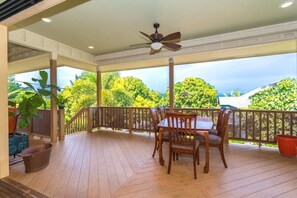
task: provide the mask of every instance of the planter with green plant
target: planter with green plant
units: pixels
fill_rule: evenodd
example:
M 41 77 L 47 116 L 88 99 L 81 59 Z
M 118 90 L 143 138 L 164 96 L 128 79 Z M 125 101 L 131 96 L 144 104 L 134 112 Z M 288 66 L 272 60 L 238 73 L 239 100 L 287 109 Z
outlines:
M 59 94 L 57 97 L 58 100 L 57 101 L 59 109 L 64 109 L 65 107 L 66 102 L 67 104 L 67 100 L 63 95 Z
M 41 119 L 41 115 L 37 113 L 39 108 L 43 107 L 45 110 L 46 108 L 46 100 L 44 100 L 48 97 L 53 97 L 57 103 L 58 100 L 56 94 L 53 94 L 50 90 L 50 88 L 54 88 L 58 91 L 61 89 L 55 85 L 49 84 L 47 83 L 48 79 L 48 75 L 46 71 L 41 71 L 39 72 L 40 78 L 36 79 L 37 78 L 32 78 L 32 81 L 36 83 L 37 85 L 38 86 L 33 87 L 32 83 L 26 82 L 23 83 L 28 86 L 27 87 L 21 96 L 21 97 L 16 100 L 16 104 L 15 105 L 17 108 L 16 118 L 19 121 L 18 126 L 21 129 L 27 128 L 30 124 L 31 117 L 34 116 Z M 14 132 L 16 132 L 16 124 L 15 127 Z

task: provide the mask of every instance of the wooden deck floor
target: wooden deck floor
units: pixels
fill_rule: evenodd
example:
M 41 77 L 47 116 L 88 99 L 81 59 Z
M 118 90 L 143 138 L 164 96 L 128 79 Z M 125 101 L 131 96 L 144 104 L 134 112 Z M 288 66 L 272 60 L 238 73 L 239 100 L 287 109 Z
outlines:
M 226 149 L 226 157 L 229 168 L 225 169 L 221 161 L 219 154 L 216 149 L 211 149 L 210 158 L 210 174 L 203 174 L 204 154 L 204 148 L 200 150 L 201 161 L 197 169 L 197 180 L 193 179 L 192 157 L 184 155 L 179 157 L 179 161 L 173 162 L 171 175 L 167 175 L 168 154 L 167 144 L 164 145 L 165 161 L 165 167 L 160 166 L 157 157 L 151 158 L 154 140 L 152 136 L 137 134 L 129 134 L 109 132 L 98 132 L 96 133 L 82 133 L 66 136 L 66 141 L 54 144 L 50 163 L 48 167 L 38 172 L 29 174 L 24 173 L 24 167 L 22 163 L 10 167 L 10 178 L 44 194 L 51 197 L 76 197 L 80 198 L 91 197 L 206 197 L 296 197 L 297 191 L 297 158 L 286 158 L 279 155 L 277 149 L 260 148 L 256 146 L 230 144 Z

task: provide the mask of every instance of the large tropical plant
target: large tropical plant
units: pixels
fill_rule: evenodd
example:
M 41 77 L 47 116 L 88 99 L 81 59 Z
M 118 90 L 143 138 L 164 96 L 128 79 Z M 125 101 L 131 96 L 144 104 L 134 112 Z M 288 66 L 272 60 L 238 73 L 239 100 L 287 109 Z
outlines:
M 38 112 L 38 108 L 43 107 L 45 110 L 46 106 L 46 102 L 45 98 L 52 97 L 58 102 L 57 96 L 50 91 L 50 88 L 54 88 L 60 92 L 60 88 L 55 85 L 49 84 L 47 83 L 48 79 L 48 75 L 46 71 L 41 71 L 39 72 L 40 78 L 32 78 L 32 81 L 36 83 L 38 85 L 34 86 L 33 85 L 33 84 L 28 82 L 24 82 L 24 84 L 28 87 L 24 88 L 24 92 L 19 93 L 20 97 L 16 100 L 16 105 L 18 109 L 18 114 L 17 112 L 16 119 L 20 118 L 19 119 L 19 128 L 23 129 L 29 126 L 31 117 L 34 116 L 38 118 L 41 118 L 41 116 Z M 16 125 L 15 128 L 16 130 Z

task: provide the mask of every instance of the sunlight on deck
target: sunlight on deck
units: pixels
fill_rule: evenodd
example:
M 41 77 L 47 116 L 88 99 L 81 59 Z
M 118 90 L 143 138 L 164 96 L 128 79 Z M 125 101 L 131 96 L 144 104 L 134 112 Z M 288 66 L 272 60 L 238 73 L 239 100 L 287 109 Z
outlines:
M 173 162 L 170 176 L 167 174 L 168 154 L 168 146 L 164 142 L 165 167 L 160 166 L 157 157 L 152 158 L 154 135 L 140 134 L 135 133 L 131 134 L 100 131 L 96 133 L 80 133 L 66 136 L 65 141 L 54 145 L 49 167 L 35 173 L 25 174 L 23 162 L 10 167 L 10 178 L 51 197 L 134 197 L 255 197 L 271 197 L 275 196 L 286 197 L 295 197 L 297 190 L 297 158 L 287 158 L 279 155 L 277 149 L 269 148 L 261 148 L 257 146 L 229 144 L 226 148 L 226 158 L 229 168 L 225 169 L 216 149 L 211 148 L 210 157 L 210 174 L 203 174 L 204 158 L 204 148 L 200 148 L 200 165 L 197 165 L 197 180 L 193 179 L 192 157 L 184 155 L 180 156 L 178 161 Z

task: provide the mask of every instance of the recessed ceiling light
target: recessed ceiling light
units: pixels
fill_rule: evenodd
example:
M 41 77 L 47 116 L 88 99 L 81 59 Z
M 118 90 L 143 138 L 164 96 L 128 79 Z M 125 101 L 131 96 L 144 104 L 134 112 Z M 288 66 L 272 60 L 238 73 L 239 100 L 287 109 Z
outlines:
M 294 3 L 295 0 L 289 0 L 285 1 L 278 6 L 281 8 L 286 8 L 290 6 Z
M 50 18 L 42 18 L 42 22 L 43 21 L 48 23 L 52 21 Z
M 94 46 L 88 46 L 89 49 L 94 49 Z

